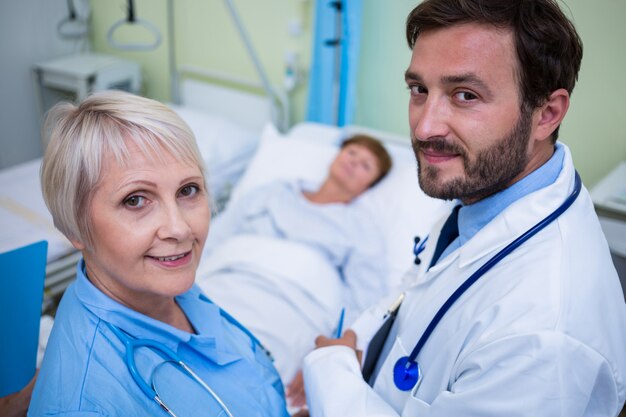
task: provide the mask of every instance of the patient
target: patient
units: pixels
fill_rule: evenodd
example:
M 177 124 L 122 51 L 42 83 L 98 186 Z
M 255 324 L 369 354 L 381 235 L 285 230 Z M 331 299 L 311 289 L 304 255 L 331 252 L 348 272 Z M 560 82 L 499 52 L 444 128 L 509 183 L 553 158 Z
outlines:
M 387 270 L 382 233 L 372 215 L 357 198 L 380 181 L 390 170 L 392 162 L 382 143 L 366 135 L 356 135 L 344 141 L 321 184 L 314 184 L 301 181 L 277 181 L 253 190 L 231 204 L 213 222 L 198 275 L 197 282 L 207 295 L 250 328 L 275 357 L 275 364 L 284 382 L 291 381 L 299 368 L 302 357 L 313 348 L 315 336 L 335 331 L 342 307 L 346 309 L 346 325 L 361 311 L 387 291 Z
M 283 387 L 269 356 L 251 333 L 207 299 L 193 282 L 209 227 L 210 213 L 203 163 L 190 130 L 175 113 L 160 103 L 126 93 L 108 91 L 91 95 L 77 107 L 68 103 L 55 106 L 48 117 L 49 144 L 44 157 L 41 175 L 44 198 L 56 225 L 84 256 L 77 266 L 77 280 L 68 287 L 59 306 L 28 412 L 30 416 L 74 415 L 104 416 L 185 415 L 287 416 Z M 184 361 L 190 368 L 180 366 L 179 361 Z

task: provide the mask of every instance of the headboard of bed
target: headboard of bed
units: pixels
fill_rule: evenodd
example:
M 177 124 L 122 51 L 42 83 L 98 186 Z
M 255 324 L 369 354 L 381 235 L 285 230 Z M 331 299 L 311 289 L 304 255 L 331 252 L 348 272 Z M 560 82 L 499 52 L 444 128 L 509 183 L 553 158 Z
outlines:
M 185 67 L 181 74 L 209 79 L 216 82 L 210 82 L 188 77 L 183 78 L 179 84 L 180 88 L 180 99 L 182 105 L 206 112 L 224 118 L 241 126 L 261 132 L 264 126 L 274 118 L 274 112 L 271 98 L 261 93 L 256 93 L 259 87 L 255 83 L 245 80 L 232 78 L 219 73 L 209 72 L 191 67 Z

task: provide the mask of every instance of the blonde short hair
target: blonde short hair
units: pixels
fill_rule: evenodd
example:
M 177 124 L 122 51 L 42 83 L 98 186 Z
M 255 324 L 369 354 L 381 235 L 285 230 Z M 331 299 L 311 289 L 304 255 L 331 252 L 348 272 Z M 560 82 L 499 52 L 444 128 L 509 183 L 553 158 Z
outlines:
M 70 240 L 80 242 L 88 248 L 93 247 L 90 216 L 91 197 L 103 176 L 102 168 L 105 156 L 113 155 L 120 164 L 125 164 L 129 157 L 129 143 L 135 144 L 147 157 L 160 159 L 167 153 L 191 165 L 198 166 L 205 176 L 205 167 L 191 130 L 176 113 L 160 102 L 120 91 L 103 91 L 92 94 L 77 106 L 70 103 L 59 103 L 48 112 L 44 126 L 43 136 L 49 140 L 40 173 L 43 196 L 47 206 L 52 215 L 55 226 Z

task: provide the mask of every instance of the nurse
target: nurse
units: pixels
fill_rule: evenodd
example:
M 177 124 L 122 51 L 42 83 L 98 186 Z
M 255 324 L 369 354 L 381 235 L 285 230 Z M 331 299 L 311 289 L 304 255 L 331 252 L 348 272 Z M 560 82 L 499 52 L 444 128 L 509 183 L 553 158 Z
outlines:
M 268 354 L 252 335 L 207 298 L 194 284 L 196 270 L 209 227 L 210 211 L 203 164 L 192 133 L 180 118 L 165 106 L 155 101 L 121 92 L 100 92 L 89 97 L 77 107 L 67 103 L 55 106 L 48 117 L 46 126 L 50 139 L 41 170 L 43 194 L 56 226 L 84 256 L 77 266 L 77 279 L 66 291 L 61 301 L 31 402 L 28 415 L 185 416 L 287 416 L 282 384 Z
M 459 200 L 458 208 L 435 228 L 419 267 L 412 271 L 403 301 L 387 300 L 365 313 L 341 339 L 317 338 L 318 348 L 305 358 L 304 380 L 312 416 L 617 416 L 626 398 L 626 307 L 619 281 L 589 195 L 576 174 L 568 147 L 557 140 L 559 126 L 566 113 L 582 60 L 582 44 L 573 26 L 554 0 L 425 0 L 408 15 L 406 33 L 413 55 L 405 75 L 410 94 L 409 115 L 413 146 L 419 165 L 419 185 L 432 197 Z

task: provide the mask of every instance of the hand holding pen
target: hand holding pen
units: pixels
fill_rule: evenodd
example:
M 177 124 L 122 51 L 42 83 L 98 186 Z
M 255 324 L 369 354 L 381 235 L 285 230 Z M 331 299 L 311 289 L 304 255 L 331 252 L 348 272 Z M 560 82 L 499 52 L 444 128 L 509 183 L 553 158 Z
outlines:
M 349 329 L 342 333 L 343 324 L 345 312 L 344 308 L 341 313 L 337 330 L 335 333 L 336 338 L 331 338 L 324 336 L 318 336 L 315 341 L 316 348 L 321 348 L 331 346 L 345 346 L 354 350 L 360 364 L 361 361 L 362 352 L 356 349 L 356 342 L 357 338 L 355 332 Z

